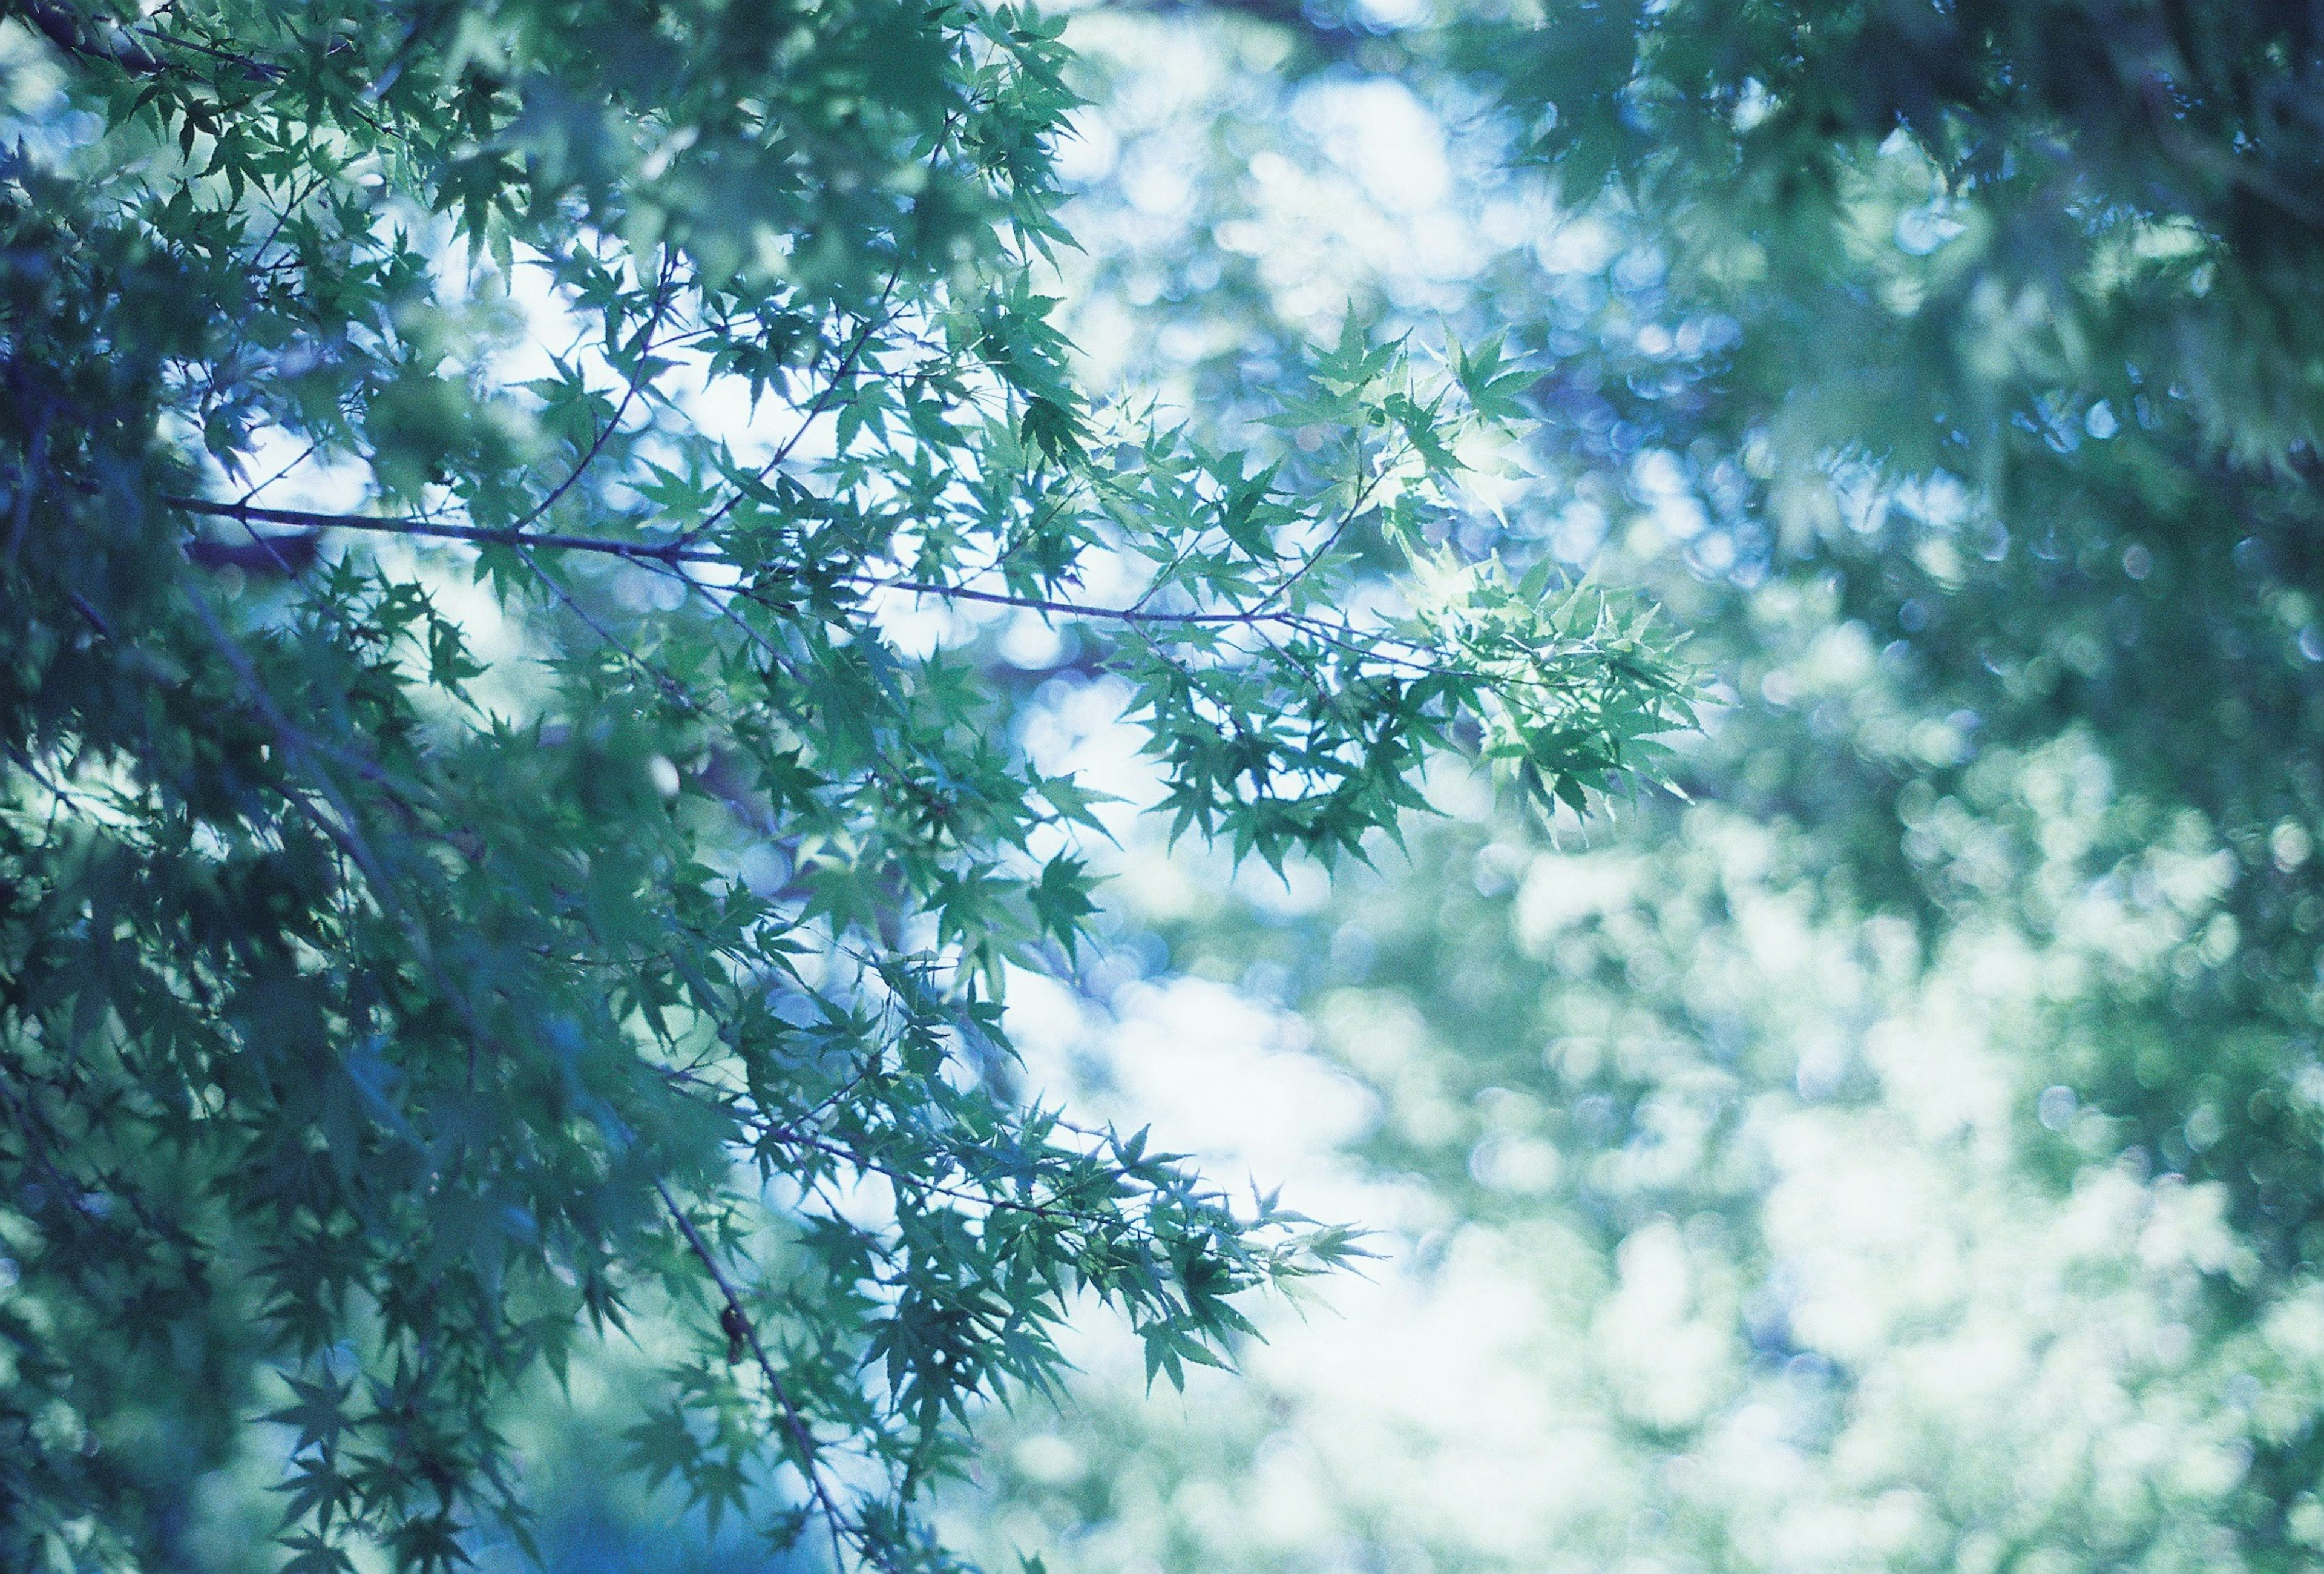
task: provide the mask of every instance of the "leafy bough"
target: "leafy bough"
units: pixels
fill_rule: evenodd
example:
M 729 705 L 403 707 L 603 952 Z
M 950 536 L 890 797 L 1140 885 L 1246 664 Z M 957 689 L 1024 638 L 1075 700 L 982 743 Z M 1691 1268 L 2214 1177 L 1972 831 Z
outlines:
M 1084 1294 L 1120 1307 L 1171 1381 L 1249 1332 L 1237 1297 L 1345 1262 L 1354 1240 L 1261 1199 L 1233 1207 L 1183 1162 L 1022 1102 L 999 999 L 1011 968 L 1073 975 L 1101 919 L 1085 842 L 1109 829 L 1102 796 L 1018 741 L 1040 691 L 995 649 L 1005 619 L 1052 623 L 1066 681 L 1118 674 L 1176 825 L 1268 860 L 1360 854 L 1420 801 L 1416 773 L 1445 749 L 1496 761 L 1546 801 L 1616 789 L 1686 717 L 1691 681 L 1646 624 L 1456 552 L 1462 471 L 1522 410 L 1533 371 L 1456 349 L 1434 382 L 1358 331 L 1315 357 L 1302 394 L 1231 451 L 1082 395 L 1032 273 L 1058 237 L 1046 148 L 1070 105 L 1056 27 L 1022 11 L 852 1 L 791 27 L 779 7 L 275 6 L 182 3 L 115 29 L 43 5 L 6 47 L 51 50 L 63 104 L 0 161 L 0 1240 L 19 1277 L 0 1300 L 0 1555 L 80 1566 L 154 1560 L 196 1475 L 229 1458 L 270 1403 L 287 1449 L 282 1535 L 299 1574 L 348 1569 L 365 1545 L 423 1572 L 468 1559 L 482 1520 L 524 1535 L 524 1495 L 503 1429 L 512 1398 L 617 1327 L 667 1356 L 665 1395 L 630 1436 L 640 1470 L 789 1546 L 813 1531 L 842 1565 L 947 1567 L 915 1505 L 963 1459 L 980 1405 L 1056 1381 L 1056 1328 Z M 359 504 L 310 505 L 350 479 Z
M 604 439 L 525 520 L 504 527 L 172 495 L 165 501 L 191 514 L 233 521 L 251 532 L 241 558 L 279 562 L 286 540 L 257 534 L 254 526 L 288 527 L 302 560 L 319 532 L 349 531 L 466 543 L 484 550 L 483 572 L 503 571 L 502 554 L 583 553 L 647 569 L 711 602 L 753 642 L 764 636 L 730 611 L 734 599 L 775 620 L 810 616 L 872 628 L 893 597 L 1033 614 L 1052 624 L 1112 625 L 1130 638 L 1106 641 L 1104 662 L 1127 675 L 1169 779 L 1177 829 L 1231 828 L 1238 857 L 1255 850 L 1277 868 L 1290 850 L 1360 854 L 1363 836 L 1425 804 L 1409 779 L 1425 753 L 1462 745 L 1515 779 L 1530 797 L 1581 810 L 1660 759 L 1656 736 L 1692 725 L 1691 682 L 1645 609 L 1622 609 L 1587 587 L 1555 587 L 1547 559 L 1522 579 L 1429 546 L 1421 531 L 1447 518 L 1462 468 L 1456 448 L 1517 413 L 1513 390 L 1532 378 L 1500 365 L 1497 347 L 1457 356 L 1457 378 L 1424 405 L 1401 348 L 1349 339 L 1314 368 L 1316 396 L 1279 419 L 1333 438 L 1318 491 L 1330 523 L 1287 544 L 1308 521 L 1267 473 L 1243 479 L 1248 452 L 1207 453 L 1177 431 L 1130 425 L 1113 469 L 1081 464 L 1042 500 L 1045 529 L 1075 511 L 1119 522 L 1110 551 L 1153 560 L 1140 592 L 1112 604 L 1071 594 L 1071 574 L 1036 576 L 1009 560 L 1021 542 L 949 579 L 891 560 L 771 559 L 769 532 L 713 540 L 741 506 L 798 511 L 806 495 L 767 485 L 791 444 L 754 473 L 728 471 L 733 489 L 690 528 L 637 516 L 628 534 L 585 534 L 527 528 L 586 468 Z M 1350 569 L 1375 568 L 1383 551 L 1407 569 L 1373 616 L 1342 609 Z M 788 546 L 807 539 L 794 515 L 770 533 Z M 1347 549 L 1358 523 L 1373 534 L 1370 554 Z
M 1150 1374 L 1176 1381 L 1250 1327 L 1232 1298 L 1345 1262 L 1355 1238 L 1264 1202 L 1239 1213 L 1180 1162 L 1110 1133 L 1074 1133 L 958 1068 L 1007 1060 L 995 1004 L 1005 965 L 1051 966 L 1078 947 L 1093 903 L 1082 861 L 1064 851 L 1021 875 L 981 852 L 1009 774 L 976 745 L 970 769 L 910 748 L 900 727 L 838 769 L 804 756 L 796 710 L 759 730 L 732 686 L 707 686 L 609 628 L 541 565 L 558 551 L 609 558 L 682 588 L 724 662 L 752 662 L 752 687 L 883 689 L 877 610 L 882 597 L 934 598 L 1125 630 L 1107 658 L 1131 677 L 1178 820 L 1278 864 L 1296 847 L 1329 857 L 1422 801 L 1409 779 L 1426 750 L 1456 743 L 1517 768 L 1545 799 L 1610 787 L 1684 711 L 1685 689 L 1648 632 L 1583 593 L 1565 597 L 1415 545 L 1410 607 L 1362 622 L 1330 604 L 1363 565 L 1329 560 L 1350 535 L 1335 522 L 1323 553 L 1274 552 L 1277 576 L 1222 597 L 1200 537 L 1235 506 L 1284 532 L 1314 528 L 1267 490 L 1219 504 L 1189 493 L 1166 499 L 1194 522 L 1138 597 L 1106 605 L 1035 588 L 907 578 L 898 568 L 750 563 L 700 532 L 589 536 L 171 497 L 181 512 L 233 521 L 287 570 L 283 543 L 252 526 L 394 533 L 478 548 L 480 572 L 516 572 L 588 628 L 597 649 L 566 661 L 649 719 L 644 773 L 693 745 L 660 856 L 599 845 L 559 870 L 510 876 L 496 849 L 570 847 L 573 831 L 481 812 L 466 783 L 510 791 L 509 752 L 621 763 L 620 742 L 495 724 L 460 745 L 415 714 L 383 735 L 429 742 L 401 760 L 290 721 L 329 708 L 258 664 L 334 634 L 390 671 L 419 662 L 449 698 L 479 670 L 424 597 L 338 558 L 302 635 L 248 657 L 208 612 L 199 623 L 277 748 L 281 801 L 336 850 L 337 894 L 369 905 L 423 968 L 422 992 L 451 1005 L 465 1095 L 553 1113 L 566 1153 L 539 1176 L 499 1175 L 410 1270 L 475 1253 L 481 1216 L 493 1264 L 463 1327 L 485 1346 L 453 1395 L 534 1355 L 561 1366 L 567 1336 L 540 1314 L 509 1338 L 510 1279 L 612 1325 L 634 1315 L 641 1267 L 656 1273 L 661 1304 L 699 1328 L 704 1354 L 669 1372 L 669 1401 L 630 1435 L 648 1481 L 673 1477 L 714 1516 L 746 1510 L 786 1470 L 837 1559 L 895 1569 L 943 1561 L 908 1512 L 918 1489 L 959 1464 L 977 1396 L 1052 1386 L 1059 1357 L 1049 1334 L 1083 1292 L 1121 1308 L 1145 1342 Z M 323 1567 L 351 1524 L 425 1551 L 410 1527 L 450 1524 L 450 1507 L 416 1517 L 381 1488 L 404 1474 L 366 1435 L 409 1446 L 398 1407 L 314 1404 L 337 1379 L 320 1344 L 295 1421 L 291 1546 Z M 614 1236 L 540 1189 L 548 1175 L 614 1180 L 619 1157 L 656 1130 L 659 1162 L 639 1162 L 669 1229 Z M 798 873 L 769 903 L 693 860 L 741 825 L 771 831 Z M 1088 793 L 1030 772 L 1009 827 L 1021 860 L 1041 826 L 1099 828 Z M 382 1061 L 354 1079 L 417 1145 L 404 1175 L 466 1179 L 399 1113 L 418 1087 Z M 624 934 L 639 916 L 604 908 L 603 864 L 624 866 L 627 903 L 671 880 L 678 921 Z M 536 938 L 489 956 L 419 914 L 513 914 Z M 531 1034 L 596 1064 L 579 1099 L 521 1069 Z M 381 1356 L 439 1316 L 440 1265 L 379 1334 Z M 1158 486 L 1153 473 L 1090 480 L 1113 518 L 1138 523 Z M 498 1485 L 495 1439 L 472 1429 L 443 1473 Z M 774 1214 L 699 1166 L 710 1153 L 748 1155 Z M 292 1304 L 331 1297 L 339 1286 L 292 1253 L 279 1266 Z M 455 980 L 482 975 L 526 986 L 516 1023 Z M 605 993 L 595 1030 L 569 1022 L 552 1002 Z M 754 789 L 713 784 L 714 756 L 744 757 Z M 803 615 L 844 631 L 844 642 L 783 637 Z M 407 1409 L 444 1377 L 412 1373 L 392 1391 Z M 317 958 L 363 954 L 346 932 L 309 940 Z M 279 818 L 257 836 L 290 852 L 301 838 Z M 688 825 L 682 805 L 698 794 L 720 812 Z M 607 1046 L 639 1044 L 652 1050 L 617 1069 Z M 797 1511 L 767 1521 L 779 1540 L 804 1528 Z M 857 1399 L 863 1369 L 881 1376 L 880 1403 Z M 1347 510 L 1389 517 L 1357 486 Z M 866 1189 L 882 1195 L 884 1216 L 862 1223 Z M 374 1141 L 359 1121 L 328 1152 Z M 814 985 L 794 960 L 812 952 L 826 969 Z M 512 1486 L 492 1506 L 521 1525 Z M 1398 484 L 1443 486 L 1449 467 Z M 1204 475 L 1244 467 L 1205 456 Z

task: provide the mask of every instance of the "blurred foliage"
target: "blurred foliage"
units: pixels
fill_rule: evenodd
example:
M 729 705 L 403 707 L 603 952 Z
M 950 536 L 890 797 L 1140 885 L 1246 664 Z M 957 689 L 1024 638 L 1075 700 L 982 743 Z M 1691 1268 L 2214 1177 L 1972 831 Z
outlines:
M 1038 282 L 1065 248 L 1050 151 L 1074 104 L 1060 25 L 1017 7 L 870 0 L 835 5 L 14 3 L 0 16 L 0 1557 L 11 1568 L 435 1569 L 591 1538 L 561 1517 L 535 1538 L 521 1435 L 580 1373 L 635 1482 L 734 1551 L 900 1569 L 953 1566 L 918 1507 L 995 1398 L 1051 1389 L 1068 1301 L 1093 1294 L 1133 1327 L 1149 1381 L 1221 1361 L 1247 1293 L 1346 1260 L 1350 1232 L 1225 1197 L 1156 1144 L 1019 1098 L 999 999 L 1008 973 L 1070 973 L 1093 932 L 1098 794 L 1019 746 L 1001 634 L 1056 625 L 1124 687 L 1172 824 L 1271 865 L 1359 850 L 1415 805 L 1425 763 L 1447 751 L 1488 761 L 1545 805 L 1618 790 L 1690 712 L 1690 681 L 1647 617 L 1602 596 L 1443 551 L 1436 539 L 1471 453 L 1508 426 L 1525 383 L 1488 342 L 1435 369 L 1355 323 L 1277 382 L 1258 419 L 1199 434 L 1130 398 L 1089 398 Z
M 1720 698 L 1677 770 L 1688 798 L 1542 828 L 1477 808 L 1365 889 L 1263 891 L 1219 910 L 1131 862 L 1124 914 L 1167 942 L 1171 967 L 1284 1001 L 1371 1102 L 1368 1125 L 1305 1178 L 1404 1237 L 1378 1286 L 1337 1292 L 1345 1322 L 1271 1320 L 1248 1383 L 1186 1408 L 1028 1420 L 972 1514 L 1060 1568 L 2308 1568 L 2324 1547 L 2319 927 L 2324 927 L 2324 580 L 2317 478 L 2317 40 L 2305 6 L 2179 5 L 1692 5 L 1305 10 L 1231 5 L 1079 23 L 1085 58 L 1111 65 L 1086 123 L 1080 208 L 1093 324 L 1133 301 L 1148 328 L 1114 339 L 1116 375 L 1173 379 L 1197 410 L 1239 409 L 1349 309 L 1462 338 L 1502 332 L 1537 423 L 1445 532 L 1455 551 L 1642 587 L 1683 626 Z M 1075 1007 L 1075 1032 L 1120 1047 L 1056 1071 L 1127 1103 L 1164 990 L 1146 983 Z M 1111 1393 L 1113 1356 L 1094 1347 L 1089 1393 Z

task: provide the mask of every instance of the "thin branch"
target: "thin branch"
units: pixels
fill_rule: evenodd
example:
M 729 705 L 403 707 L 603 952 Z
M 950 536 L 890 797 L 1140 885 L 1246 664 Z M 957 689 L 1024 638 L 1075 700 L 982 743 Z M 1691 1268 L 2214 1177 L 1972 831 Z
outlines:
M 270 83 L 280 81 L 286 74 L 283 68 L 192 39 L 169 33 L 149 25 L 140 25 L 133 31 L 161 44 L 194 51 L 238 68 L 259 80 Z M 337 52 L 345 45 L 335 46 L 332 52 Z
M 721 1320 L 740 1331 L 764 1376 L 799 1456 L 800 1468 L 831 1537 L 835 1574 L 847 1565 L 842 1539 L 855 1541 L 866 1561 L 875 1561 L 868 1538 L 847 1520 L 823 1477 L 818 1445 L 767 1352 L 757 1328 L 742 1303 L 741 1296 L 714 1252 L 662 1180 L 656 1178 L 653 1188 L 692 1252 L 709 1274 L 724 1300 L 727 1316 Z
M 327 748 L 289 720 L 249 657 L 229 634 L 207 599 L 195 587 L 186 586 L 188 598 L 206 633 L 276 737 L 289 762 L 303 765 L 332 812 L 324 815 L 305 794 L 284 781 L 276 790 L 362 871 L 381 911 L 400 923 L 416 955 L 471 1033 L 467 1071 L 472 1092 L 477 1068 L 476 1045 L 492 1040 L 473 1002 L 447 971 L 420 915 L 404 902 L 364 834 L 358 815 L 318 757 Z M 390 801 L 407 812 L 410 810 L 382 768 L 360 759 L 344 762 L 388 792 Z
M 14 762 L 55 801 L 78 804 L 78 796 L 73 791 L 48 775 L 33 759 L 11 743 L 0 744 L 0 751 Z
M 384 867 L 364 838 L 357 817 L 328 774 L 316 764 L 310 740 L 284 715 L 246 653 L 235 643 L 203 596 L 189 587 L 188 599 L 210 642 L 231 668 L 247 697 L 289 756 L 303 761 L 333 814 L 320 814 L 304 794 L 283 785 L 283 797 L 360 866 L 385 907 L 395 907 L 394 889 Z
M 873 332 L 881 325 L 890 298 L 900 276 L 900 268 L 890 274 L 872 313 L 865 318 L 828 384 L 813 401 L 792 433 L 753 474 L 753 484 L 761 482 L 786 460 L 816 420 L 824 414 L 857 364 Z M 738 489 L 682 539 L 690 542 L 714 528 L 742 500 L 743 490 Z
M 1355 443 L 1355 459 L 1361 484 L 1326 537 L 1293 572 L 1280 579 L 1253 611 L 1261 611 L 1283 597 L 1329 556 L 1365 509 L 1390 468 L 1387 454 L 1383 453 L 1378 470 L 1366 477 L 1365 454 L 1360 432 Z
M 690 715 L 700 710 L 700 705 L 678 680 L 639 653 L 634 647 L 605 626 L 544 569 L 532 551 L 521 546 L 517 551 L 527 566 L 554 597 L 605 643 L 622 654 L 632 666 L 653 681 L 665 698 Z
M 1448 669 L 1397 655 L 1388 645 L 1425 653 L 1432 647 L 1406 637 L 1342 628 L 1268 603 L 1232 611 L 1178 612 L 1144 610 L 1138 604 L 1118 606 L 983 590 L 971 587 L 854 572 L 830 575 L 832 580 L 869 591 L 886 591 L 1036 611 L 1067 617 L 1115 622 L 1129 625 L 1232 627 L 1272 625 L 1288 628 L 1340 649 L 1430 675 L 1452 675 Z M 400 517 L 337 514 L 166 495 L 161 501 L 194 514 L 318 530 L 340 529 L 531 550 L 579 551 L 611 556 L 666 571 L 688 562 L 745 569 L 746 565 L 715 549 L 685 546 L 683 537 L 658 543 L 550 532 L 529 532 Z M 1585 640 L 1567 653 L 1585 653 Z M 708 588 L 682 575 L 696 590 Z M 744 586 L 736 592 L 760 600 Z
M 717 1099 L 747 1127 L 776 1145 L 808 1149 L 866 1172 L 881 1175 L 900 1187 L 925 1194 L 1006 1211 L 1021 1213 L 1050 1221 L 1066 1221 L 1089 1226 L 1104 1226 L 1121 1217 L 1059 1201 L 1045 1202 L 973 1190 L 912 1175 L 849 1144 L 804 1130 L 746 1105 L 742 1096 L 726 1093 L 695 1075 L 675 1068 L 666 1074 L 669 1079 L 701 1088 L 707 1097 Z M 1102 1178 L 1119 1180 L 1130 1171 L 1114 1168 Z
M 318 435 L 299 455 L 282 466 L 265 479 L 252 486 L 235 501 L 246 505 L 254 500 L 259 494 L 278 483 L 318 451 L 325 439 Z
M 1244 612 L 1153 612 L 1131 606 L 1109 606 L 997 592 L 927 581 L 856 575 L 841 577 L 867 589 L 887 590 L 1130 624 L 1188 625 L 1225 626 L 1247 625 L 1276 615 Z
M 539 521 L 579 481 L 602 453 L 641 392 L 654 347 L 653 338 L 673 302 L 675 291 L 675 254 L 666 254 L 656 289 L 654 308 L 637 342 L 638 366 L 627 379 L 623 396 L 604 426 L 598 431 L 590 446 L 576 460 L 569 473 L 512 527 L 521 532 Z
M 228 503 L 171 495 L 160 501 L 194 514 L 319 530 L 346 529 L 466 542 L 476 544 L 584 551 L 636 560 L 669 563 L 687 561 L 730 563 L 724 552 L 683 547 L 675 542 L 660 544 L 438 523 L 417 519 L 349 514 Z
M 791 434 L 755 472 L 754 482 L 761 482 L 787 459 L 815 422 L 827 409 L 856 366 L 873 333 L 888 321 L 890 303 L 902 278 L 903 264 L 899 258 L 897 267 L 889 273 L 877 301 L 863 320 L 829 382 L 812 403 Z M 744 493 L 739 488 L 683 539 L 690 542 L 717 525 L 742 500 Z M 946 114 L 928 154 L 934 168 L 959 122 L 961 112 L 956 109 Z
M 680 538 L 659 543 L 428 522 L 410 518 L 346 514 L 169 496 L 164 503 L 198 515 L 319 530 L 344 529 L 518 548 L 591 551 L 662 567 L 691 562 L 743 567 L 722 551 L 684 546 Z M 833 579 L 869 590 L 886 590 L 1044 611 L 1059 615 L 1130 623 L 1231 625 L 1266 619 L 1282 621 L 1289 615 L 1241 612 L 1154 612 L 995 592 L 922 580 L 842 572 Z

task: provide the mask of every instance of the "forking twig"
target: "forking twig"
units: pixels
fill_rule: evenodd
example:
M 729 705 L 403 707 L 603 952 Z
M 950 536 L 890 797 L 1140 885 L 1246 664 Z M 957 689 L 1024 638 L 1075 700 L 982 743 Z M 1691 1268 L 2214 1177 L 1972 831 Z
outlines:
M 652 1185 L 690 1250 L 708 1273 L 725 1304 L 721 1324 L 740 1334 L 766 1380 L 798 1454 L 801 1472 L 830 1535 L 835 1574 L 846 1569 L 845 1542 L 853 1542 L 865 1562 L 880 1562 L 868 1536 L 847 1519 L 823 1477 L 819 1460 L 819 1448 L 765 1348 L 756 1325 L 742 1304 L 741 1295 L 709 1245 L 663 1180 L 657 1177 Z

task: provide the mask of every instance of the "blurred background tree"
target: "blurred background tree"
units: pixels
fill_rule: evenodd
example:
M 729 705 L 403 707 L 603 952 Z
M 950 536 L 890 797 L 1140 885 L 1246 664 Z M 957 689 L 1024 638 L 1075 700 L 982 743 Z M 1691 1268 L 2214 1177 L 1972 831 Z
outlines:
M 1231 982 L 1296 1015 L 1251 1023 L 1253 1118 L 1216 1130 L 1220 1162 L 1305 1184 L 1399 1230 L 1400 1254 L 1333 1316 L 1272 1322 L 1249 1386 L 1028 1429 L 974 1516 L 1075 1568 L 2299 1568 L 2324 1544 L 2319 1422 L 2319 702 L 2324 660 L 2317 545 L 2317 40 L 2303 7 L 2179 5 L 1677 4 L 1166 9 L 1076 23 L 1086 54 L 1112 64 L 1082 144 L 1093 316 L 1125 299 L 1178 320 L 1117 343 L 1122 375 L 1176 375 L 1194 409 L 1232 409 L 1346 304 L 1430 331 L 1508 330 L 1537 418 L 1511 478 L 1478 486 L 1456 544 L 1644 588 L 1686 627 L 1725 700 L 1680 767 L 1688 797 L 1542 831 L 1478 809 L 1362 892 L 1264 891 L 1211 912 L 1180 879 L 1129 877 L 1124 907 L 1176 971 Z M 1187 989 L 1148 983 L 1056 1011 L 1102 1051 L 1056 1073 L 1154 1108 L 1153 1036 Z M 1268 1125 L 1323 1111 L 1301 1155 Z

